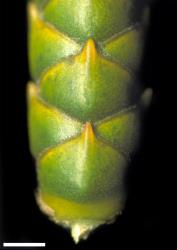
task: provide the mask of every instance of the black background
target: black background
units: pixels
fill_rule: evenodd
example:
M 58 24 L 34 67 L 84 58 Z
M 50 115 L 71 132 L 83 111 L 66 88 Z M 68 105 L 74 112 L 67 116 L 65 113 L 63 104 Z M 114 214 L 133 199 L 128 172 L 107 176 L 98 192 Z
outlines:
M 26 118 L 26 100 L 25 93 L 26 83 L 30 78 L 28 70 L 26 42 L 26 1 L 21 0 L 17 1 L 8 1 L 3 21 L 5 27 L 5 47 L 0 46 L 5 53 L 5 69 L 1 69 L 1 92 L 2 96 L 1 131 L 2 176 L 1 180 L 3 191 L 1 206 L 3 223 L 1 221 L 2 231 L 2 241 L 13 242 L 46 242 L 48 249 L 78 249 L 97 248 L 103 249 L 120 248 L 124 249 L 129 248 L 157 248 L 161 249 L 166 248 L 172 249 L 176 247 L 176 189 L 176 163 L 177 115 L 176 88 L 177 84 L 176 77 L 177 64 L 176 37 L 177 25 L 176 14 L 177 8 L 175 0 L 161 0 L 152 5 L 151 22 L 149 29 L 142 69 L 142 81 L 153 88 L 154 94 L 153 101 L 144 121 L 144 130 L 141 147 L 129 168 L 128 184 L 129 194 L 126 206 L 122 216 L 118 218 L 114 224 L 102 227 L 90 236 L 88 240 L 75 246 L 67 231 L 51 222 L 39 211 L 34 198 L 34 190 L 36 186 L 35 167 L 29 151 L 28 144 Z

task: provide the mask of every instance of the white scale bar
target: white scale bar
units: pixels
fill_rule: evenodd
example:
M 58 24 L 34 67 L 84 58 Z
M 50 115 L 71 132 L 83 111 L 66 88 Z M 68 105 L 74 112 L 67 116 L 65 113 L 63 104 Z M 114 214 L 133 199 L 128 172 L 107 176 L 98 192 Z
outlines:
M 44 247 L 47 245 L 44 243 L 8 243 L 4 242 L 3 245 L 3 247 Z

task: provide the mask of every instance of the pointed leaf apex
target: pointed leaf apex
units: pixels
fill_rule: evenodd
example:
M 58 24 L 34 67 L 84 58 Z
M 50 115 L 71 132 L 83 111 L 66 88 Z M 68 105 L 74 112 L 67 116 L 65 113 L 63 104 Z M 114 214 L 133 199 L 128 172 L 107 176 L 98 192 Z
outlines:
M 95 60 L 96 57 L 97 53 L 97 52 L 94 40 L 93 39 L 89 39 L 89 41 L 88 39 L 84 47 L 80 57 L 83 63 L 84 62 L 88 62 L 86 61 L 93 62 L 94 64 Z
M 92 142 L 94 141 L 94 136 L 95 138 L 93 128 L 90 122 L 87 122 L 85 125 L 83 133 L 83 138 Z
M 75 243 L 75 244 L 79 243 L 80 240 L 86 240 L 90 233 L 93 229 L 93 226 L 92 225 L 88 226 L 90 225 L 78 224 L 74 224 L 71 228 L 71 234 L 73 239 Z

